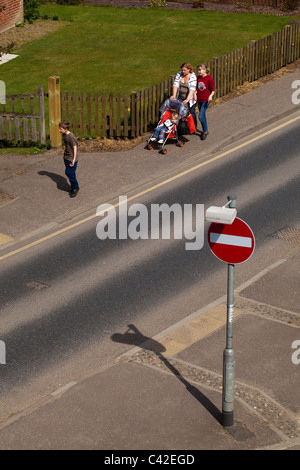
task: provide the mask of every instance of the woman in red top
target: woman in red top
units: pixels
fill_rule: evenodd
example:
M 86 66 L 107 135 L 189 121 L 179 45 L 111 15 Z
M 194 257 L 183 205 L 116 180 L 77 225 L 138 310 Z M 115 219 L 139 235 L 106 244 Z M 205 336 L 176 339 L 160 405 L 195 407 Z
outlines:
M 198 77 L 197 78 L 197 89 L 195 93 L 195 98 L 197 100 L 199 111 L 198 117 L 201 123 L 202 127 L 201 140 L 205 140 L 208 134 L 208 131 L 206 115 L 206 111 L 210 103 L 215 92 L 215 86 L 214 82 L 212 78 L 209 74 L 209 70 L 206 64 L 202 64 L 197 66 Z

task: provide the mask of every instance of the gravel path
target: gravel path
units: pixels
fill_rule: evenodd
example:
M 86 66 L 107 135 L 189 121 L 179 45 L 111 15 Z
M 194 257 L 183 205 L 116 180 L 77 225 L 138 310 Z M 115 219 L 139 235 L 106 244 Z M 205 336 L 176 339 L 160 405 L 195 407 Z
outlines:
M 241 2 L 234 2 L 231 4 L 204 3 L 204 10 L 214 10 L 231 13 L 253 13 L 274 14 L 278 16 L 296 16 L 300 15 L 300 7 L 294 10 L 282 11 L 269 6 L 259 5 L 252 5 L 249 7 L 243 7 L 243 4 L 247 6 L 247 2 L 242 0 Z M 148 7 L 149 2 L 147 0 L 143 1 L 131 0 L 87 0 L 86 4 L 90 4 L 102 6 L 113 6 L 117 7 L 120 6 L 127 7 L 144 8 Z M 176 9 L 195 10 L 192 3 L 179 2 L 179 3 L 166 1 L 166 9 Z

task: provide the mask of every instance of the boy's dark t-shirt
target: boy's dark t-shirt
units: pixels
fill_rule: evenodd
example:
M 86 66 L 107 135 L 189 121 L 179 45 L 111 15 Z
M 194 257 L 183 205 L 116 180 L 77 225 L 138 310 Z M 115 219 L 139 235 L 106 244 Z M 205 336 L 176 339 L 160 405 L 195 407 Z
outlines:
M 76 144 L 77 148 L 76 162 L 78 158 L 78 142 L 75 136 L 72 132 L 67 133 L 69 134 L 63 134 L 63 138 L 65 146 L 65 149 L 63 159 L 73 161 L 74 154 L 74 150 L 73 148 Z

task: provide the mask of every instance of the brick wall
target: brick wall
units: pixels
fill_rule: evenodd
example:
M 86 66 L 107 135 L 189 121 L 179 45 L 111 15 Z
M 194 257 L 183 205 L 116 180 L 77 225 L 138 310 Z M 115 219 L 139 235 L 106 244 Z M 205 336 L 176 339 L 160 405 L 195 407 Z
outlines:
M 0 33 L 6 30 L 15 26 L 15 25 L 23 22 L 23 0 L 0 0 Z M 5 9 L 1 10 L 4 5 Z

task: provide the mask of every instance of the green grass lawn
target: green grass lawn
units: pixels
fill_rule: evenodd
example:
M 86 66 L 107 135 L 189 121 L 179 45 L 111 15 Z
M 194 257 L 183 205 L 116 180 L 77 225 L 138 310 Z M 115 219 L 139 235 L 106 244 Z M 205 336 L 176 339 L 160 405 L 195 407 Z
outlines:
M 191 62 L 193 66 L 232 51 L 247 44 L 252 40 L 256 40 L 282 29 L 288 22 L 290 18 L 255 14 L 230 14 L 210 11 L 192 10 L 165 10 L 84 6 L 45 5 L 39 8 L 41 15 L 58 15 L 59 20 L 70 21 L 67 25 L 55 32 L 33 41 L 14 51 L 20 57 L 0 66 L 0 79 L 5 82 L 7 94 L 36 92 L 39 86 L 43 86 L 46 92 L 49 75 L 60 75 L 62 91 L 120 93 L 135 91 L 157 84 L 178 71 L 181 63 L 185 61 Z

